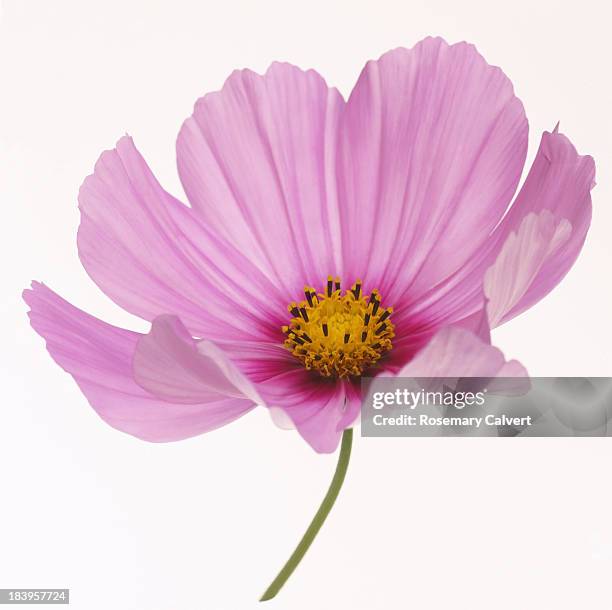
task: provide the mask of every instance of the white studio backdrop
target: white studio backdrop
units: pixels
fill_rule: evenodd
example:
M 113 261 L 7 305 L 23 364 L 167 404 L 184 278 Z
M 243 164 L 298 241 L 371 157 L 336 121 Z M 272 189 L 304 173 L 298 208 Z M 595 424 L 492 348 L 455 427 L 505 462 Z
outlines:
M 4 0 L 0 26 L 0 176 L 2 280 L 2 407 L 0 411 L 0 587 L 70 587 L 72 607 L 82 610 L 240 610 L 260 607 L 256 601 L 302 534 L 329 483 L 337 456 L 318 456 L 294 433 L 277 430 L 263 408 L 217 432 L 176 444 L 149 445 L 111 429 L 98 419 L 70 377 L 53 364 L 40 339 L 29 327 L 20 294 L 32 278 L 41 280 L 82 309 L 116 324 L 144 332 L 146 324 L 117 308 L 90 282 L 78 260 L 75 240 L 78 223 L 77 190 L 99 155 L 128 131 L 164 186 L 181 198 L 173 148 L 177 132 L 198 97 L 219 87 L 234 68 L 249 67 L 261 73 L 276 58 L 317 70 L 347 96 L 364 62 L 395 46 L 411 46 L 428 33 L 475 43 L 490 63 L 500 65 L 512 80 L 530 118 L 530 163 L 542 132 L 559 121 L 580 152 L 594 155 L 597 167 L 593 225 L 577 265 L 551 296 L 527 313 L 494 332 L 493 342 L 537 375 L 612 375 L 612 262 L 611 151 L 610 10 L 606 3 L 417 1 L 261 2 Z M 270 608 L 331 610 L 611 608 L 609 578 L 612 568 L 611 486 L 612 446 L 610 439 L 357 439 L 347 480 L 337 505 L 303 563 Z

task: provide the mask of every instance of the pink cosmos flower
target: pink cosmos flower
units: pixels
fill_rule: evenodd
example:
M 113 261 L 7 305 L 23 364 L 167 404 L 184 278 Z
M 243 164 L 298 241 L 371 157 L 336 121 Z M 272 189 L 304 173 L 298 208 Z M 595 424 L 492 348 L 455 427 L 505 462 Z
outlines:
M 174 441 L 213 430 L 264 404 L 280 425 L 292 425 L 317 452 L 334 452 L 344 429 L 352 427 L 360 410 L 360 375 L 432 376 L 442 374 L 493 376 L 525 374 L 518 362 L 509 362 L 490 344 L 489 329 L 509 320 L 540 300 L 561 280 L 578 256 L 590 223 L 594 164 L 591 157 L 579 155 L 564 134 L 545 132 L 527 178 L 511 206 L 527 154 L 528 127 L 523 107 L 504 72 L 487 64 L 472 45 L 427 38 L 410 50 L 399 48 L 367 63 L 347 101 L 317 73 L 275 62 L 262 77 L 248 70 L 234 72 L 221 90 L 201 98 L 179 133 L 177 145 L 178 170 L 190 207 L 162 189 L 129 136 L 103 154 L 80 190 L 79 257 L 93 281 L 120 306 L 152 323 L 148 335 L 117 328 L 84 313 L 38 282 L 25 292 L 32 325 L 57 363 L 72 375 L 97 413 L 113 427 L 149 441 Z

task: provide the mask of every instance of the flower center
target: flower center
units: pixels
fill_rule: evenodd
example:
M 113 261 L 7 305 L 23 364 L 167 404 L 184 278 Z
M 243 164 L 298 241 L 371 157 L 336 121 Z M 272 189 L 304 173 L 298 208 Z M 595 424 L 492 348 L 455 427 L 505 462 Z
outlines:
M 362 283 L 358 279 L 349 291 L 342 292 L 340 279 L 329 276 L 324 293 L 317 293 L 313 287 L 304 287 L 305 300 L 299 303 L 293 302 L 288 305 L 288 310 L 292 316 L 289 325 L 282 328 L 286 336 L 284 344 L 303 364 L 307 370 L 313 370 L 325 377 L 338 377 L 359 376 L 378 361 L 384 353 L 391 349 L 394 327 L 390 320 L 393 308 L 382 308 L 380 294 L 375 288 L 367 298 L 362 293 Z

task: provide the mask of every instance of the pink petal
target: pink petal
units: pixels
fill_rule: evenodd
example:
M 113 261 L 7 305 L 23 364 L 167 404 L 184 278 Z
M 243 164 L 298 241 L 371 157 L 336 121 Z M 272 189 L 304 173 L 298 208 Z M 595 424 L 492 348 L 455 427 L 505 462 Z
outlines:
M 484 280 L 485 293 L 488 299 L 488 310 L 489 322 L 492 327 L 498 326 L 506 316 L 513 317 L 513 312 L 521 303 L 528 290 L 536 281 L 547 261 L 555 257 L 568 241 L 572 232 L 572 227 L 566 219 L 557 219 L 546 209 L 538 215 L 531 213 L 524 218 L 517 233 L 511 233 L 506 240 L 494 265 L 487 270 Z
M 427 38 L 412 49 L 397 49 L 366 65 L 349 99 L 341 124 L 340 166 L 341 176 L 340 187 L 343 257 L 347 277 L 360 277 L 379 288 L 391 306 L 417 301 L 427 291 L 459 269 L 481 246 L 500 219 L 517 186 L 526 154 L 528 128 L 522 104 L 514 95 L 511 83 L 499 68 L 490 67 L 473 46 L 463 43 L 450 46 L 440 39 Z
M 339 215 L 336 192 L 335 167 L 338 117 L 344 102 L 336 89 L 329 89 L 323 79 L 314 71 L 304 72 L 291 65 L 274 63 L 262 77 L 248 70 L 233 72 L 220 92 L 206 95 L 196 103 L 193 116 L 185 122 L 178 138 L 177 149 L 179 174 L 190 202 L 209 226 L 250 256 L 271 277 L 278 277 L 288 298 L 295 298 L 306 282 L 318 285 L 329 275 L 341 272 Z
M 258 385 L 258 389 L 267 406 L 271 408 L 274 421 L 283 427 L 287 427 L 287 419 L 280 416 L 277 410 L 281 409 L 288 417 L 303 438 L 319 453 L 330 453 L 336 450 L 344 428 L 349 427 L 355 420 L 359 412 L 359 402 L 352 400 L 352 392 L 347 383 L 313 378 L 313 374 L 300 367 L 278 375 Z
M 223 350 L 246 376 L 256 384 L 267 380 L 272 377 L 296 368 L 298 361 L 282 344 L 281 340 L 274 342 L 252 341 L 237 341 L 223 343 Z
M 494 326 L 506 321 L 526 310 L 545 296 L 561 281 L 574 263 L 584 243 L 591 220 L 592 210 L 590 191 L 594 187 L 595 167 L 591 156 L 580 156 L 567 137 L 556 132 L 543 134 L 541 144 L 529 174 L 515 202 L 494 236 L 501 248 L 494 266 L 487 273 L 485 284 L 488 297 L 494 301 L 490 325 Z M 510 284 L 513 291 L 513 299 L 507 300 Z M 538 213 L 537 224 L 532 213 Z
M 234 390 L 231 396 L 209 390 L 205 401 L 198 404 L 180 404 L 164 401 L 152 395 L 135 382 L 132 372 L 132 360 L 138 340 L 142 335 L 112 326 L 75 308 L 44 285 L 34 282 L 31 290 L 24 291 L 24 298 L 32 310 L 29 314 L 32 326 L 47 341 L 47 348 L 54 360 L 73 377 L 97 413 L 111 426 L 145 440 L 158 442 L 179 440 L 206 432 L 231 422 L 254 407 L 253 400 Z M 212 371 L 212 361 L 207 370 Z
M 470 331 L 486 343 L 490 343 L 490 327 L 487 312 L 487 304 L 482 287 L 479 294 L 479 307 L 473 313 L 467 314 L 463 312 L 457 313 L 452 308 L 450 299 L 446 302 L 447 310 L 442 309 L 435 315 L 430 311 L 416 313 L 409 309 L 393 315 L 393 320 L 396 325 L 393 343 L 393 349 L 385 359 L 384 368 L 395 373 L 414 357 L 431 339 L 440 328 L 450 324 Z
M 523 240 L 508 246 L 503 259 L 491 274 L 498 277 L 497 287 L 501 288 L 503 281 L 514 284 L 513 273 L 503 280 L 499 275 L 502 266 L 508 269 L 514 265 L 515 271 L 521 275 L 522 294 L 512 305 L 511 311 L 496 311 L 492 325 L 509 319 L 534 304 L 544 296 L 563 278 L 574 262 L 584 242 L 591 218 L 591 202 L 590 191 L 594 184 L 594 163 L 591 157 L 578 155 L 570 141 L 563 134 L 544 132 L 538 151 L 525 183 L 509 211 L 482 248 L 455 274 L 443 283 L 433 287 L 419 302 L 413 304 L 394 319 L 401 321 L 401 317 L 423 317 L 441 322 L 455 320 L 481 308 L 484 276 L 488 268 L 492 266 L 502 251 L 507 240 L 516 240 L 511 236 L 520 232 L 526 217 L 535 214 L 540 218 L 542 211 L 548 211 L 538 223 L 542 227 L 538 232 L 538 246 Z M 559 234 L 543 227 L 552 222 L 562 228 L 568 221 L 572 232 L 562 245 L 558 243 Z M 522 264 L 532 268 L 535 258 L 540 260 L 537 273 L 530 275 L 520 270 Z M 488 297 L 495 301 L 494 287 L 489 279 Z M 555 242 L 544 248 L 541 240 L 547 235 Z M 529 284 L 524 284 L 528 276 Z
M 256 403 L 261 402 L 251 384 L 219 348 L 209 341 L 195 341 L 177 316 L 163 315 L 154 319 L 150 332 L 138 339 L 133 358 L 134 379 L 142 387 L 157 397 L 170 402 L 193 404 L 214 401 L 220 395 L 240 399 L 247 397 Z
M 91 277 L 114 301 L 127 310 L 148 320 L 167 312 L 177 314 L 194 335 L 220 340 L 276 338 L 283 319 L 287 296 L 247 258 L 206 228 L 191 210 L 173 198 L 160 187 L 130 138 L 124 137 L 118 143 L 116 149 L 104 153 L 96 165 L 95 172 L 85 180 L 79 195 L 81 218 L 78 236 L 80 258 Z
M 527 376 L 525 369 L 516 360 L 506 361 L 500 350 L 483 341 L 470 331 L 461 328 L 449 326 L 440 330 L 423 349 L 419 352 L 415 358 L 398 372 L 398 377 L 417 377 L 428 378 L 443 377 L 520 377 Z

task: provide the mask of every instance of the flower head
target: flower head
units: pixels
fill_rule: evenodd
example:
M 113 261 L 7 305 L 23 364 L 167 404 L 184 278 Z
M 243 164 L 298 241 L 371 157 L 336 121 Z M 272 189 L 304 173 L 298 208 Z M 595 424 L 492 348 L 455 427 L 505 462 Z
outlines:
M 510 207 L 526 158 L 528 127 L 523 107 L 504 72 L 488 65 L 472 45 L 428 38 L 411 49 L 395 49 L 366 65 L 347 101 L 315 72 L 276 62 L 262 77 L 248 70 L 233 72 L 221 91 L 202 97 L 181 129 L 177 144 L 178 169 L 190 208 L 163 190 L 128 136 L 102 156 L 80 190 L 79 256 L 97 286 L 124 309 L 152 322 L 147 335 L 113 327 L 80 311 L 38 282 L 25 292 L 33 327 L 45 338 L 52 357 L 73 376 L 99 415 L 114 427 L 149 441 L 170 441 L 196 435 L 232 421 L 259 404 L 269 408 L 276 421 L 290 422 L 317 452 L 333 452 L 343 430 L 353 424 L 359 411 L 361 375 L 524 374 L 518 362 L 509 362 L 490 344 L 489 329 L 533 306 L 559 282 L 577 258 L 590 222 L 594 164 L 590 157 L 579 156 L 567 138 L 556 131 L 545 133 L 526 181 Z

